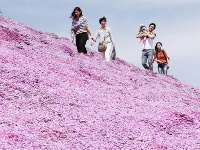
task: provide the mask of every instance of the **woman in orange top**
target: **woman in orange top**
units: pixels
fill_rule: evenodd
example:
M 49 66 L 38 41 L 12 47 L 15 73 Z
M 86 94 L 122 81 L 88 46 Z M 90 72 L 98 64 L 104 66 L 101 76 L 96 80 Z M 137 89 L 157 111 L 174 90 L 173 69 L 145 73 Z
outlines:
M 163 49 L 162 48 L 162 44 L 161 42 L 157 42 L 155 48 L 155 50 L 153 62 L 156 61 L 158 64 L 158 72 L 161 74 L 167 74 L 167 73 L 168 67 L 169 69 L 168 62 L 169 58 L 165 50 Z

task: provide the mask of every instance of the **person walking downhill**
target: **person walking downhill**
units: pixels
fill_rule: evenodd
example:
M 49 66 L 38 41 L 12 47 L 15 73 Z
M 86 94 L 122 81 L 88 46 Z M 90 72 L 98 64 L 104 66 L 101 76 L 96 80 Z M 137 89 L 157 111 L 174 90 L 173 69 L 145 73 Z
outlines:
M 74 38 L 76 41 L 76 45 L 79 53 L 83 54 L 87 54 L 87 51 L 85 46 L 88 39 L 89 39 L 88 34 L 91 36 L 92 35 L 89 27 L 88 24 L 87 18 L 84 16 L 83 15 L 82 11 L 79 7 L 75 7 L 72 13 L 71 14 L 72 21 L 71 34 L 72 41 L 74 44 Z
M 115 49 L 115 45 L 111 29 L 110 27 L 106 26 L 107 21 L 105 17 L 103 17 L 99 19 L 99 24 L 100 22 L 101 26 L 99 30 L 97 30 L 96 34 L 93 39 L 92 37 L 93 42 L 90 44 L 93 45 L 95 41 L 96 43 L 97 38 L 99 38 L 99 43 L 101 43 L 105 42 L 106 47 L 104 51 L 101 52 L 102 54 L 103 59 L 107 60 L 105 61 L 110 61 L 112 58 L 112 52 L 114 47 Z
M 142 64 L 145 69 L 148 69 L 153 71 L 153 58 L 154 52 L 153 41 L 156 36 L 156 34 L 152 31 L 154 31 L 156 27 L 155 23 L 151 23 L 149 26 L 149 27 L 148 31 L 143 33 L 144 34 L 140 34 L 136 35 L 136 39 L 137 38 L 143 39 L 143 43 L 142 58 Z M 147 59 L 148 61 L 148 66 L 147 63 Z
M 156 61 L 158 64 L 158 72 L 161 74 L 167 74 L 167 71 L 169 67 L 168 64 L 169 59 L 170 59 L 167 54 L 165 50 L 163 49 L 162 48 L 162 44 L 161 42 L 157 42 L 155 46 L 155 50 L 153 62 Z

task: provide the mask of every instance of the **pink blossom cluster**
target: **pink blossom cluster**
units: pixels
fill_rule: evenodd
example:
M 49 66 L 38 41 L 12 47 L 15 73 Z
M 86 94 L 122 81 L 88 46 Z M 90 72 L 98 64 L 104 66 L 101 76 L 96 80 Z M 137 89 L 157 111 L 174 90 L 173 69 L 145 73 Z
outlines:
M 162 75 L 141 69 L 118 58 L 114 61 L 106 62 L 102 59 L 99 53 L 88 50 L 88 55 L 79 55 L 75 47 L 67 38 L 59 37 L 54 34 L 37 31 L 20 23 L 12 21 L 6 18 L 0 17 L 0 126 L 0 149 L 5 150 L 38 150 L 134 150 L 200 150 L 200 89 L 178 80 L 172 76 L 166 75 Z

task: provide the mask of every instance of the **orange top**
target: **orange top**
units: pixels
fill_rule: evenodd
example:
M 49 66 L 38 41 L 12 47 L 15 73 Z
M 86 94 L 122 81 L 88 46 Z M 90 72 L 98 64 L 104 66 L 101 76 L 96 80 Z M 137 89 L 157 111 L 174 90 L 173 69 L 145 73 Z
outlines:
M 169 58 L 165 50 L 160 50 L 162 51 L 156 52 L 154 53 L 154 57 L 153 61 L 156 59 L 162 62 L 162 63 L 166 63 L 167 62 L 167 58 L 168 60 Z

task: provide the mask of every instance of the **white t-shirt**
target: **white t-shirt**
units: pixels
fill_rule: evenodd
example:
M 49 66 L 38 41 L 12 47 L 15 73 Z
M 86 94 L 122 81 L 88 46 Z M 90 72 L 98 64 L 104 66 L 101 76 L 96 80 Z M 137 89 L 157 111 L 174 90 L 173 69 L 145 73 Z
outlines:
M 150 38 L 146 38 L 143 42 L 143 49 L 154 49 L 153 40 L 155 39 Z M 154 34 L 156 37 L 156 34 L 152 32 L 149 33 L 152 35 Z

